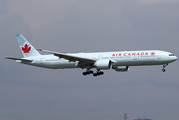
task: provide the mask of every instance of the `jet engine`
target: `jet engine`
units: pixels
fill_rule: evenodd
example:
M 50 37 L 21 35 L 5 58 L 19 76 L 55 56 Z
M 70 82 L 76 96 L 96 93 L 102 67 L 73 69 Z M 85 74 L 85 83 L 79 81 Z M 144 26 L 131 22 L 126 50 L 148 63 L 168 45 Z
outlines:
M 96 61 L 94 65 L 96 67 L 99 69 L 110 69 L 111 65 L 111 60 L 108 60 L 102 59 L 97 61 Z
M 129 70 L 129 66 L 116 66 L 111 68 L 115 69 L 115 71 L 124 72 Z

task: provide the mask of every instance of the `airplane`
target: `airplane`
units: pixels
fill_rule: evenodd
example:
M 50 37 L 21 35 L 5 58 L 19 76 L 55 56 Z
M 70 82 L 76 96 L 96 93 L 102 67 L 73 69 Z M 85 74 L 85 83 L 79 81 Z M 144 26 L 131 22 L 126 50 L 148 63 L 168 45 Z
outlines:
M 140 66 L 159 65 L 163 65 L 163 67 L 162 71 L 165 72 L 166 70 L 165 68 L 168 64 L 177 60 L 177 57 L 172 53 L 164 51 L 158 50 L 150 50 L 130 51 L 126 51 L 104 52 L 82 53 L 72 53 L 74 54 L 67 53 L 69 54 L 57 52 L 41 49 L 35 49 L 26 39 L 22 34 L 16 34 L 17 39 L 19 43 L 19 45 L 23 55 L 23 58 L 7 57 L 4 58 L 9 59 L 16 60 L 16 62 L 29 65 L 46 68 L 53 69 L 61 69 L 74 68 L 78 68 L 87 69 L 81 74 L 86 75 L 93 74 L 93 76 L 97 76 L 105 74 L 104 73 L 104 72 L 100 70 L 108 70 L 112 68 L 113 69 L 118 72 L 123 72 L 128 71 L 130 66 Z M 43 51 L 51 54 L 48 55 L 42 55 L 37 51 Z M 96 68 L 96 72 L 91 71 L 92 68 Z

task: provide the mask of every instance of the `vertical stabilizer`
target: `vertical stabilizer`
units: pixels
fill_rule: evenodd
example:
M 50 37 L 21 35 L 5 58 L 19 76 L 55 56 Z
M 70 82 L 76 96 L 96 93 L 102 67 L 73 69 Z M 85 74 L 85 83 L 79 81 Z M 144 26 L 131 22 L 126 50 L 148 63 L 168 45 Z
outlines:
M 19 43 L 20 48 L 25 59 L 25 57 L 39 56 L 40 54 L 30 43 L 26 40 L 24 36 L 20 34 L 16 34 L 17 39 Z

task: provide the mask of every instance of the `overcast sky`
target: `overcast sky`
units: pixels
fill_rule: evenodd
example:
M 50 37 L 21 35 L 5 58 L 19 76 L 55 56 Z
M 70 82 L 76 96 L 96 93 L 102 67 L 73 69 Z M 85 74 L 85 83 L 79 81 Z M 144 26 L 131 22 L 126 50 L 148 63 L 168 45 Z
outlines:
M 127 50 L 147 50 L 156 49 L 168 51 L 173 53 L 179 57 L 179 0 L 84 0 L 0 0 L 0 38 L 1 42 L 0 47 L 0 61 L 0 120 L 123 120 L 125 112 L 128 116 L 128 120 L 132 120 L 138 118 L 149 118 L 155 120 L 175 120 L 179 119 L 179 62 L 177 61 L 168 65 L 164 74 L 162 71 L 162 66 L 153 66 L 133 67 L 127 72 L 116 72 L 112 70 L 105 71 L 105 75 L 96 77 L 82 75 L 83 70 L 79 69 L 57 70 L 53 70 L 24 65 L 11 60 L 3 59 L 7 56 L 16 57 L 22 57 L 15 34 L 22 33 L 35 48 L 42 48 L 59 52 L 67 53 L 88 52 L 116 51 Z

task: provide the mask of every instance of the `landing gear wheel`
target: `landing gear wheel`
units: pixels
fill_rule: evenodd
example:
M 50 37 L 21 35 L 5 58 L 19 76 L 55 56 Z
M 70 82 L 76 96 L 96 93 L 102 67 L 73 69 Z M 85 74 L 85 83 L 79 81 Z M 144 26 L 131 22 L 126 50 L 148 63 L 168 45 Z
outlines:
M 90 70 L 90 74 L 93 74 L 93 72 L 94 71 Z
M 100 75 L 103 75 L 105 73 L 101 71 L 100 70 Z
M 100 72 L 95 73 L 98 75 L 100 75 Z
M 97 75 L 97 73 L 95 73 L 92 75 L 96 77 Z
M 104 74 L 104 72 L 99 70 L 98 68 L 96 72 L 97 73 L 93 73 L 93 76 L 99 76 Z
M 82 74 L 86 76 L 88 74 L 86 72 L 82 72 L 84 73 Z
M 86 71 L 86 72 L 89 76 L 90 72 L 90 71 Z
M 162 72 L 165 72 L 167 70 L 163 69 L 162 68 Z
M 86 76 L 86 75 L 93 74 L 93 71 L 91 70 L 86 70 L 86 71 L 82 73 L 82 74 Z

